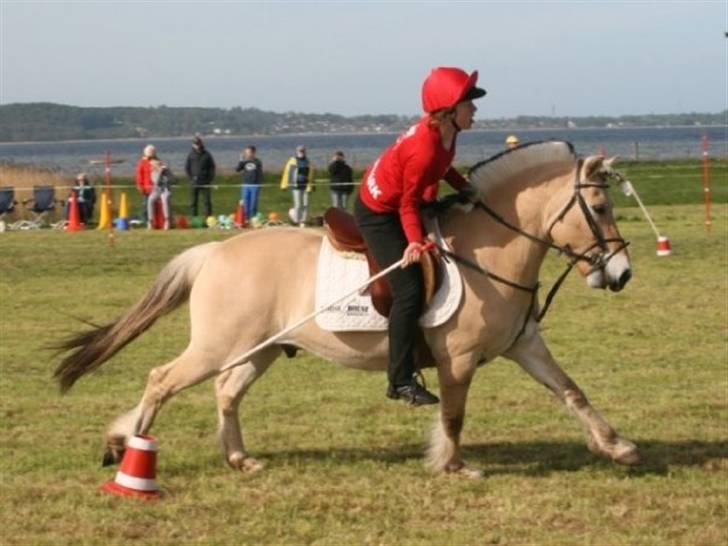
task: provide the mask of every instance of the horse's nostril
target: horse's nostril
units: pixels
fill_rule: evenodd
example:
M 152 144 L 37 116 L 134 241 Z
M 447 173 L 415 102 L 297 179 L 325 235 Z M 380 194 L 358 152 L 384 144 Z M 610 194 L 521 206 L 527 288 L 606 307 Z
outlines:
M 620 289 L 624 287 L 631 278 L 632 274 L 630 269 L 626 269 L 622 274 L 619 279 L 619 285 Z

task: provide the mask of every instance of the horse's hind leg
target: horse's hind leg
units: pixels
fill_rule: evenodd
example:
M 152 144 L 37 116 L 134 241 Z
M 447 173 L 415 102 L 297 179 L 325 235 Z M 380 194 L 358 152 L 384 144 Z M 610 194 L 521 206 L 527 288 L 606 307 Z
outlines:
M 218 410 L 219 426 L 218 437 L 226 462 L 233 468 L 241 470 L 254 471 L 262 469 L 262 464 L 248 455 L 245 449 L 238 417 L 239 404 L 247 391 L 281 353 L 281 349 L 277 347 L 270 347 L 253 356 L 251 360 L 240 366 L 223 373 L 217 379 L 215 383 Z
M 102 464 L 112 464 L 120 461 L 123 454 L 127 438 L 136 434 L 143 434 L 149 431 L 159 410 L 164 403 L 175 394 L 184 389 L 194 385 L 215 374 L 220 365 L 220 360 L 213 357 L 208 353 L 193 350 L 189 347 L 182 354 L 172 361 L 162 366 L 155 368 L 150 371 L 146 389 L 140 402 L 134 409 L 118 418 L 111 426 L 107 433 L 107 448 Z
M 587 444 L 590 451 L 596 454 L 606 456 L 621 464 L 638 464 L 640 460 L 639 450 L 633 442 L 621 437 L 592 406 L 582 391 L 560 367 L 551 355 L 539 334 L 535 332 L 522 338 L 504 355 L 514 360 L 535 379 L 554 392 L 575 415 L 587 430 L 588 436 Z

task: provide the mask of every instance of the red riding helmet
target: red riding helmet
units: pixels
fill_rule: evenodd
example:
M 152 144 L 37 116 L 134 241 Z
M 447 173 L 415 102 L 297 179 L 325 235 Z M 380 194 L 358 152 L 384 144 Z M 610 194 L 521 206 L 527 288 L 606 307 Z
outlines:
M 423 83 L 422 92 L 422 104 L 424 112 L 429 113 L 444 109 L 452 108 L 458 103 L 464 100 L 472 100 L 486 95 L 486 90 L 476 87 L 478 71 L 474 71 L 469 76 L 464 70 L 453 67 L 439 67 L 432 70 Z

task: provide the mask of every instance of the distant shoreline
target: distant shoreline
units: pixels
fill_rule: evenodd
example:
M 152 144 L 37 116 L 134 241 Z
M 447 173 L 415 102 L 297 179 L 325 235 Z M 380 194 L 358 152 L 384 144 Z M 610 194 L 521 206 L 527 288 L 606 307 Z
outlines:
M 522 133 L 542 131 L 577 131 L 600 130 L 608 131 L 615 130 L 674 129 L 707 129 L 724 128 L 728 130 L 728 124 L 705 124 L 703 125 L 648 125 L 607 127 L 603 126 L 563 127 L 549 126 L 521 128 L 504 128 L 500 129 L 482 128 L 472 129 L 467 133 Z M 193 135 L 184 136 L 162 136 L 140 137 L 102 138 L 57 140 L 19 141 L 0 141 L 0 146 L 14 146 L 46 144 L 100 143 L 107 142 L 111 143 L 122 142 L 156 142 L 190 140 Z M 344 136 L 398 135 L 403 131 L 362 131 L 360 132 L 320 132 L 257 134 L 202 135 L 203 139 L 210 141 L 239 139 L 246 138 L 254 139 L 258 138 Z

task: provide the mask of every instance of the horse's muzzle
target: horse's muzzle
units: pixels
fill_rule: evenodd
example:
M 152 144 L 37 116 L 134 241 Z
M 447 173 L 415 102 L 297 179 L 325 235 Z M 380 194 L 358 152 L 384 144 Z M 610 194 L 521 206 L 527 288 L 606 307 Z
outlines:
M 609 289 L 614 292 L 618 292 L 622 290 L 632 277 L 631 269 L 625 269 L 615 282 L 609 282 Z

